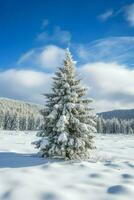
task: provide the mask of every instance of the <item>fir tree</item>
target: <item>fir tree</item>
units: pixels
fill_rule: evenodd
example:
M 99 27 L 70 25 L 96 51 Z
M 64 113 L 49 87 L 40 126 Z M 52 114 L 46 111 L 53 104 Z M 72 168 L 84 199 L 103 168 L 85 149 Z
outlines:
M 80 160 L 84 160 L 89 158 L 90 151 L 89 150 L 93 148 L 93 143 L 92 139 L 93 137 L 93 133 L 97 131 L 95 128 L 96 124 L 94 118 L 91 114 L 91 109 L 88 104 L 93 101 L 90 99 L 85 99 L 81 98 L 86 94 L 87 89 L 80 84 L 81 79 L 80 81 L 77 77 L 75 70 L 75 63 L 72 58 L 71 54 L 67 48 L 63 67 L 58 69 L 53 78 L 52 92 L 49 94 L 45 94 L 46 98 L 47 98 L 46 107 L 42 113 L 44 118 L 44 129 L 39 135 L 42 137 L 40 141 L 35 142 L 36 147 L 40 149 L 40 154 L 44 157 L 60 157 L 66 159 L 75 160 L 73 159 Z

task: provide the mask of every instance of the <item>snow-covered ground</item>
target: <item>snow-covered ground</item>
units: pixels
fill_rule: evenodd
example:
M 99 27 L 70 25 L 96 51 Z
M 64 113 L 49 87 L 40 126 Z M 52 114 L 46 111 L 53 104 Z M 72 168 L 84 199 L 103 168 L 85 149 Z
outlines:
M 128 135 L 125 136 L 121 135 L 97 135 L 95 141 L 97 149 L 91 152 L 91 160 L 88 162 L 78 162 L 72 163 L 68 162 L 54 161 L 46 160 L 38 157 L 34 148 L 31 143 L 36 137 L 34 132 L 29 134 L 22 132 L 7 132 L 1 131 L 0 134 L 0 200 L 71 200 L 130 200 L 134 199 L 134 136 Z

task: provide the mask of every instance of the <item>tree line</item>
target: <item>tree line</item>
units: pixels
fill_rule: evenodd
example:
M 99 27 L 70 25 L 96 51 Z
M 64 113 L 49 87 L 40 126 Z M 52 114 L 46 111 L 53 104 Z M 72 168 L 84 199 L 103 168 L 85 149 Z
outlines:
M 110 134 L 114 133 L 115 134 L 121 133 L 122 134 L 134 134 L 134 119 L 129 119 L 129 120 L 114 118 L 109 119 L 105 119 L 101 117 L 98 117 L 97 120 L 97 131 L 98 133 L 102 133 L 106 134 L 106 133 Z
M 20 101 L 11 100 L 4 98 L 0 98 L 0 130 L 22 130 L 20 131 L 27 130 L 38 130 L 42 129 L 43 125 L 43 117 L 40 112 L 43 108 L 43 106 L 38 105 L 24 102 Z M 97 117 L 96 122 L 97 120 L 97 132 L 106 134 L 106 133 L 110 134 L 114 133 L 115 134 L 121 133 L 122 134 L 134 134 L 134 119 L 127 119 L 129 120 L 121 119 L 117 118 L 105 119 L 102 117 Z
M 6 99 L 2 98 L 1 100 L 0 98 L 0 129 L 3 130 L 37 130 L 42 128 L 43 120 L 42 115 L 41 117 L 40 111 L 41 107 L 37 105 L 18 101 Z

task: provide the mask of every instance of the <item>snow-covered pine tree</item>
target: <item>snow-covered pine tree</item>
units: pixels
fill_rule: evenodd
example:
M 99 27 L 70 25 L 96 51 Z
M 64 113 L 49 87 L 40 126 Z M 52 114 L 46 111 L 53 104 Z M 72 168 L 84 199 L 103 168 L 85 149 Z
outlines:
M 44 120 L 44 130 L 39 135 L 42 137 L 40 141 L 35 142 L 36 147 L 40 149 L 39 153 L 44 157 L 60 157 L 66 159 L 75 160 L 84 160 L 89 158 L 90 151 L 89 150 L 93 148 L 93 140 L 92 142 L 93 135 L 96 131 L 94 118 L 91 114 L 91 109 L 88 104 L 93 101 L 90 99 L 85 99 L 81 98 L 86 94 L 86 88 L 80 85 L 80 81 L 77 77 L 75 70 L 75 63 L 72 58 L 70 51 L 67 48 L 66 53 L 66 57 L 64 61 L 64 66 L 58 69 L 53 78 L 52 93 L 48 94 L 45 94 L 46 98 L 47 98 L 46 107 L 43 112 Z

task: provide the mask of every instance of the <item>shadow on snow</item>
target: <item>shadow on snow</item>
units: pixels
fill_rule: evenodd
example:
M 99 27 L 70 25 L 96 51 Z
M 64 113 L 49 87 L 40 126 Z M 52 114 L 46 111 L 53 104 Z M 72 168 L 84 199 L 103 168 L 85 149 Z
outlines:
M 28 154 L 12 152 L 0 152 L 0 168 L 16 168 L 27 167 L 36 166 L 44 164 L 48 164 L 48 160 L 40 157 L 36 154 Z M 50 160 L 49 163 L 51 162 Z

